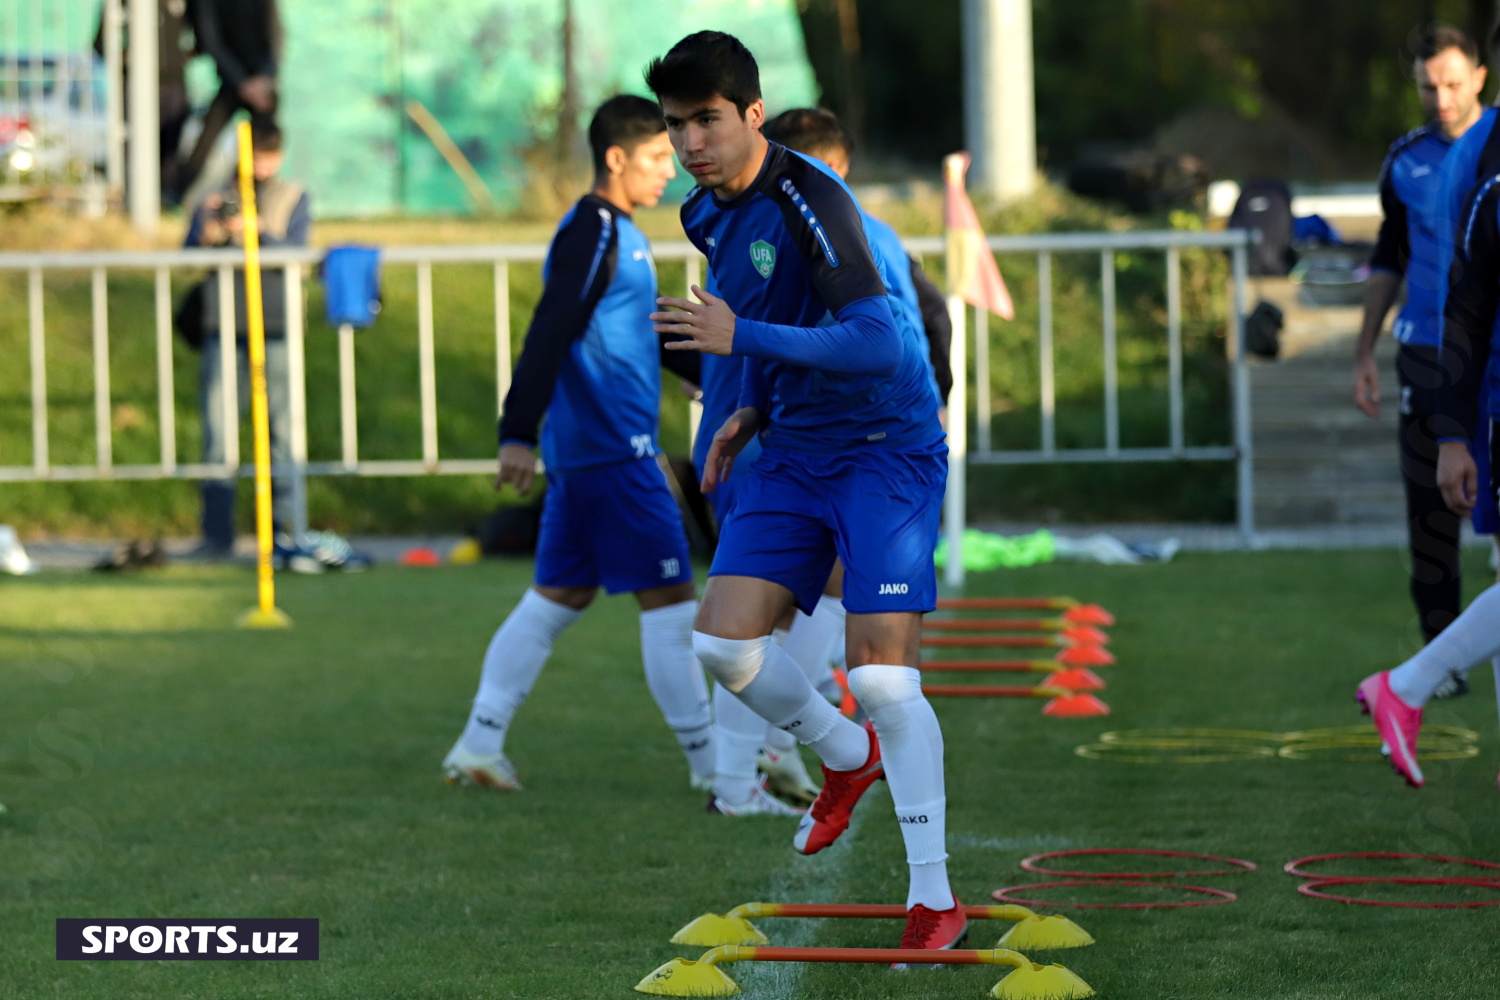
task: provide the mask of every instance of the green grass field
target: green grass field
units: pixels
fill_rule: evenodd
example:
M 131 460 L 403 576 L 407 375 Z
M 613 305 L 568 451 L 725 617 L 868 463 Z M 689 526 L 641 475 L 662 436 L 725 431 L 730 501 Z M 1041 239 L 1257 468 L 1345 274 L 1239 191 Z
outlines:
M 527 584 L 526 562 L 469 567 L 282 580 L 281 603 L 298 622 L 290 633 L 242 633 L 227 626 L 253 597 L 248 573 L 178 569 L 132 579 L 58 575 L 0 582 L 0 845 L 0 995 L 9 998 L 619 998 L 663 960 L 697 955 L 666 941 L 690 917 L 749 901 L 903 901 L 904 857 L 883 785 L 862 806 L 850 835 L 814 859 L 792 855 L 788 823 L 709 817 L 642 683 L 632 601 L 604 599 L 566 636 L 514 729 L 509 748 L 529 790 L 508 796 L 443 786 L 437 766 L 463 720 L 487 637 Z M 1399 660 L 1415 645 L 1400 556 L 1387 552 L 1185 555 L 1166 567 L 1055 567 L 973 577 L 970 594 L 1067 594 L 1105 604 L 1118 615 L 1106 719 L 1044 720 L 1035 701 L 938 701 L 946 733 L 951 867 L 961 899 L 980 904 L 997 887 L 1042 880 L 1016 868 L 1029 853 L 1072 847 L 1147 847 L 1228 854 L 1257 862 L 1257 873 L 1203 881 L 1240 893 L 1234 905 L 1171 911 L 1070 911 L 1099 945 L 1037 957 L 1067 964 L 1109 1000 L 1224 997 L 1368 1000 L 1500 996 L 1496 910 L 1373 909 L 1305 899 L 1279 867 L 1293 857 L 1342 850 L 1402 850 L 1500 859 L 1495 698 L 1489 669 L 1476 670 L 1471 698 L 1436 704 L 1428 720 L 1479 731 L 1478 758 L 1430 766 L 1428 787 L 1409 790 L 1382 764 L 1284 761 L 1157 766 L 1085 760 L 1072 751 L 1108 729 L 1198 725 L 1282 731 L 1357 723 L 1351 692 L 1361 675 Z M 320 917 L 323 959 L 315 963 L 59 963 L 54 960 L 54 917 Z M 964 968 L 898 975 L 880 967 L 738 966 L 729 970 L 750 997 L 983 997 L 1003 970 Z M 900 927 L 871 921 L 761 922 L 777 944 L 894 946 Z M 1387 898 L 1482 898 L 1475 889 L 1368 889 Z M 1005 925 L 974 924 L 971 943 L 988 948 Z M 1488 574 L 1478 557 L 1468 565 L 1471 592 Z

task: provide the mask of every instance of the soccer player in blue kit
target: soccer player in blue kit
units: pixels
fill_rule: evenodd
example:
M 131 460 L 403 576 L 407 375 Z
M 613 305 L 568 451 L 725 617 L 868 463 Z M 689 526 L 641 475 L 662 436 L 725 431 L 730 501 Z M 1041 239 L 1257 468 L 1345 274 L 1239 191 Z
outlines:
M 921 690 L 919 663 L 922 615 L 936 606 L 934 552 L 946 475 L 946 447 L 925 352 L 899 330 L 851 193 L 833 173 L 765 139 L 757 64 L 742 42 L 721 32 L 699 32 L 683 39 L 647 69 L 647 84 L 660 100 L 677 158 L 699 184 L 681 208 L 686 235 L 707 257 L 721 297 L 694 288 L 698 301 L 663 298 L 652 318 L 659 333 L 683 336 L 667 348 L 745 358 L 740 407 L 713 436 L 702 488 L 710 493 L 732 472 L 735 458 L 756 434 L 763 448 L 727 518 L 695 625 L 693 647 L 716 680 L 767 721 L 793 734 L 822 759 L 824 787 L 795 834 L 794 847 L 804 855 L 823 850 L 845 832 L 858 799 L 883 774 L 889 783 L 906 849 L 910 878 L 903 948 L 949 948 L 963 940 L 967 923 L 947 879 L 942 731 Z M 788 607 L 813 608 L 837 558 L 845 568 L 849 684 L 874 725 L 867 731 L 841 716 L 770 636 Z
M 773 811 L 755 782 L 756 766 L 767 775 L 767 787 L 795 801 L 811 802 L 819 790 L 807 779 L 792 735 L 765 723 L 718 684 L 714 692 L 717 758 L 715 788 L 709 809 L 732 816 Z M 895 229 L 861 209 L 862 225 L 904 335 L 920 338 L 925 345 L 940 396 L 945 403 L 952 379 L 948 358 L 951 330 L 945 299 L 906 251 Z M 842 568 L 837 566 L 812 614 L 797 613 L 789 628 L 774 631 L 786 651 L 820 690 L 837 698 L 838 692 L 829 665 L 836 651 L 843 651 L 845 617 Z M 821 108 L 796 108 L 781 113 L 765 124 L 761 132 L 770 140 L 824 164 L 842 179 L 850 169 L 854 143 L 837 116 Z M 708 355 L 703 360 L 702 400 L 704 426 L 716 429 L 736 411 L 743 358 Z M 709 496 L 718 522 L 723 524 L 733 506 L 737 488 L 747 477 L 742 474 L 720 484 Z M 693 460 L 701 478 L 713 435 L 701 433 L 694 442 Z M 759 444 L 753 440 L 735 460 L 742 473 L 759 456 Z
M 633 592 L 640 605 L 641 647 L 648 687 L 689 761 L 692 787 L 707 790 L 712 784 L 714 753 L 709 693 L 691 641 L 697 605 L 685 531 L 656 451 L 662 365 L 695 382 L 701 378 L 697 354 L 662 352 L 662 340 L 649 319 L 658 291 L 650 245 L 630 219 L 635 208 L 656 205 L 674 172 L 672 149 L 658 105 L 642 97 L 623 95 L 601 104 L 588 130 L 596 170 L 593 191 L 578 201 L 560 223 L 544 265 L 544 289 L 528 332 L 499 424 L 500 450 L 496 489 L 508 483 L 524 494 L 532 484 L 539 440 L 548 477 L 533 584 L 490 642 L 467 726 L 442 764 L 447 780 L 501 789 L 522 787 L 503 747 L 511 721 L 536 681 L 559 634 L 576 620 L 603 585 L 610 593 Z
M 1411 556 L 1410 588 L 1425 641 L 1430 641 L 1458 615 L 1461 605 L 1460 516 L 1446 506 L 1438 482 L 1439 446 L 1433 423 L 1437 417 L 1435 396 L 1442 381 L 1442 320 L 1454 229 L 1454 203 L 1462 201 L 1474 184 L 1459 164 L 1449 164 L 1463 138 L 1481 118 L 1479 98 L 1486 76 L 1473 42 L 1456 28 L 1439 27 L 1426 31 L 1417 45 L 1413 64 L 1419 95 L 1434 120 L 1393 143 L 1381 171 L 1380 192 L 1385 216 L 1367 284 L 1362 330 L 1356 353 L 1354 385 L 1356 405 L 1372 417 L 1379 417 L 1379 378 L 1373 352 L 1385 318 L 1405 281 L 1407 297 L 1392 327 L 1399 345 L 1396 365 L 1400 390 L 1399 443 L 1405 491 Z M 1439 695 L 1463 694 L 1467 686 L 1457 674 Z M 1476 528 L 1494 530 L 1492 506 L 1476 517 Z

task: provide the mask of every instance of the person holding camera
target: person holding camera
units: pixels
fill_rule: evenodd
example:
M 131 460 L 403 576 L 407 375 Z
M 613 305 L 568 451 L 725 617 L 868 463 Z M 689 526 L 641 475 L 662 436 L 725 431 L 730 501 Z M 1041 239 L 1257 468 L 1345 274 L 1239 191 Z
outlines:
M 290 385 L 288 375 L 286 277 L 280 267 L 262 270 L 267 391 L 273 476 L 273 515 L 280 534 L 292 531 L 296 503 L 287 471 L 291 464 Z M 310 233 L 310 196 L 303 186 L 278 177 L 284 160 L 281 129 L 267 120 L 252 121 L 253 172 L 261 247 L 307 246 Z M 217 465 L 225 462 L 225 437 L 236 429 L 225 425 L 223 363 L 221 352 L 219 282 L 212 273 L 201 286 L 201 342 L 200 403 L 202 414 L 204 463 Z M 186 241 L 188 247 L 242 247 L 244 224 L 237 181 L 207 197 L 193 215 Z M 202 556 L 228 557 L 234 541 L 235 479 L 231 478 L 202 482 Z M 318 552 L 316 543 L 279 534 L 276 548 L 278 567 L 315 573 L 343 561 L 338 551 Z M 234 280 L 238 399 L 242 410 L 248 405 L 249 375 L 244 271 L 236 268 Z

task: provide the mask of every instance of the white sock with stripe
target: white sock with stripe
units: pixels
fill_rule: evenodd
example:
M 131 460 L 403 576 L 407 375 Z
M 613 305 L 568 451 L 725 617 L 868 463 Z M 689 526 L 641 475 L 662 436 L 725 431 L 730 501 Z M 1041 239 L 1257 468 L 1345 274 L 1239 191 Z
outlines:
M 580 612 L 544 598 L 533 589 L 528 589 L 521 600 L 495 633 L 485 653 L 479 686 L 462 739 L 463 747 L 473 753 L 487 756 L 503 752 L 505 736 L 516 712 L 528 696 L 547 660 L 557 637 L 580 616 Z

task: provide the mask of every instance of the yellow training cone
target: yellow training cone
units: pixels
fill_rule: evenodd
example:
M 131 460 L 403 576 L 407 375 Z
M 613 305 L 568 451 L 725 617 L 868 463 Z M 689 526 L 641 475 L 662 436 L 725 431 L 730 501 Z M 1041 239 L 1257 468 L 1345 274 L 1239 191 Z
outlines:
M 711 948 L 727 945 L 761 946 L 770 944 L 769 939 L 743 916 L 732 911 L 726 916 L 705 914 L 695 919 L 676 933 L 671 939 L 671 943 L 702 946 Z
M 674 959 L 644 977 L 634 988 L 638 992 L 656 995 L 680 997 L 722 997 L 735 995 L 741 991 L 729 976 L 710 961 L 697 961 Z
M 998 1000 L 1081 1000 L 1095 995 L 1095 991 L 1083 980 L 1065 967 L 1057 964 L 1046 966 L 1033 963 L 1028 963 L 1016 968 L 1006 976 L 991 990 L 990 995 Z
M 252 629 L 286 629 L 292 627 L 292 621 L 286 613 L 273 605 L 269 608 L 256 607 L 242 615 L 237 621 L 237 627 Z
M 1093 945 L 1095 941 L 1089 933 L 1070 919 L 1060 915 L 1044 916 L 1032 913 L 1019 921 L 1002 936 L 996 947 L 1026 952 L 1067 949 Z

